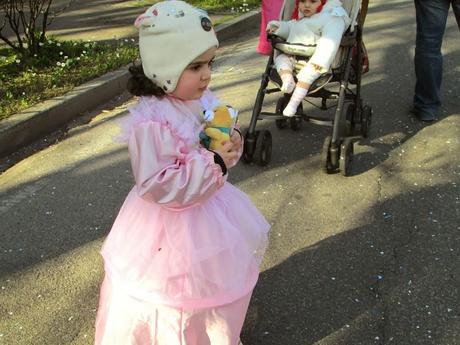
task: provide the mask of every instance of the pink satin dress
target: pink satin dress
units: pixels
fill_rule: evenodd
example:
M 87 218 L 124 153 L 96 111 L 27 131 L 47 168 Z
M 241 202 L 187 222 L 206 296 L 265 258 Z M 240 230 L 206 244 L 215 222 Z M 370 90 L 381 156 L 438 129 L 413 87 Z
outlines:
M 135 184 L 126 199 L 102 248 L 105 270 L 96 322 L 96 345 L 237 345 L 252 291 L 258 278 L 260 262 L 265 250 L 269 225 L 245 194 L 227 182 L 219 165 L 214 163 L 214 155 L 199 144 L 199 134 L 202 129 L 200 101 L 183 101 L 170 97 L 144 97 L 130 112 L 129 120 L 125 127 Z

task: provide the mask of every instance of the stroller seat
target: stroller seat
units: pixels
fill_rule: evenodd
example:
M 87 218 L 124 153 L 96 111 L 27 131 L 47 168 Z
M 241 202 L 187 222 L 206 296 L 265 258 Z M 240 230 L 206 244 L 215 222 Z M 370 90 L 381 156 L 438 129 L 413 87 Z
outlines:
M 244 132 L 244 144 L 243 161 L 249 163 L 254 161 L 263 166 L 269 164 L 271 157 L 272 138 L 269 130 L 256 130 L 257 121 L 270 119 L 275 121 L 277 129 L 283 129 L 289 126 L 294 130 L 299 130 L 303 121 L 332 127 L 332 133 L 325 138 L 322 154 L 321 167 L 327 173 L 341 172 L 345 176 L 349 176 L 352 159 L 354 142 L 368 137 L 372 115 L 372 108 L 363 104 L 361 97 L 361 79 L 363 72 L 367 71 L 367 61 L 364 57 L 365 51 L 362 39 L 362 21 L 357 21 L 362 0 L 343 0 L 343 6 L 349 14 L 351 23 L 342 37 L 339 49 L 329 71 L 324 72 L 310 87 L 309 91 L 304 100 L 314 105 L 308 98 L 321 98 L 321 105 L 317 108 L 324 110 L 335 108 L 334 115 L 327 119 L 314 117 L 304 113 L 301 102 L 295 116 L 287 118 L 281 114 L 290 99 L 291 95 L 282 93 L 280 89 L 282 83 L 274 65 L 274 59 L 277 54 L 282 53 L 293 56 L 295 60 L 294 71 L 294 77 L 308 61 L 315 51 L 316 45 L 291 44 L 274 34 L 268 34 L 268 38 L 272 44 L 273 49 L 266 66 L 257 95 L 248 129 Z M 264 96 L 269 93 L 281 92 L 282 94 L 276 104 L 275 112 L 262 111 Z M 288 20 L 295 6 L 295 0 L 284 0 L 280 20 Z M 325 89 L 325 85 L 336 84 L 338 90 L 332 90 L 332 86 Z M 274 88 L 268 88 L 269 83 L 274 84 Z M 328 106 L 328 102 L 334 102 L 334 106 Z M 349 86 L 356 85 L 354 90 Z
M 284 39 L 274 34 L 269 34 L 268 38 L 272 43 L 272 45 L 275 50 L 294 57 L 295 58 L 294 69 L 294 77 L 297 82 L 296 75 L 307 63 L 314 53 L 317 45 L 308 45 L 287 43 Z M 330 70 L 323 73 L 317 78 L 309 88 L 308 95 L 310 95 L 318 91 L 333 79 L 333 72 L 331 68 Z M 271 68 L 269 79 L 280 89 L 282 82 L 275 68 Z
M 315 51 L 316 46 L 314 45 L 308 46 L 300 44 L 292 44 L 284 42 L 278 42 L 274 44 L 274 48 L 277 50 L 289 55 L 304 57 L 306 57 L 310 58 L 313 54 Z

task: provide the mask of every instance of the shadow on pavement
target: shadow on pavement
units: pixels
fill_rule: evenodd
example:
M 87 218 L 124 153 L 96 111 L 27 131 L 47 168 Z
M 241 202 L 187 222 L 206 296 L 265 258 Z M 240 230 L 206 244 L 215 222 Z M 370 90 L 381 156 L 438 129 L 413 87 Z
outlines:
M 422 189 L 415 193 L 406 193 L 377 205 L 370 211 L 372 219 L 370 223 L 326 239 L 295 253 L 277 265 L 261 273 L 249 310 L 242 338 L 244 344 L 255 345 L 276 345 L 283 344 L 296 345 L 319 344 L 343 345 L 396 344 L 458 344 L 460 310 L 458 306 L 460 276 L 458 276 L 460 239 L 457 228 L 449 214 L 452 210 L 436 208 L 431 215 L 424 201 L 441 194 L 443 203 L 454 205 L 457 197 L 451 183 L 434 187 Z M 409 217 L 397 210 L 408 208 L 414 210 Z M 444 342 L 447 338 L 454 342 Z

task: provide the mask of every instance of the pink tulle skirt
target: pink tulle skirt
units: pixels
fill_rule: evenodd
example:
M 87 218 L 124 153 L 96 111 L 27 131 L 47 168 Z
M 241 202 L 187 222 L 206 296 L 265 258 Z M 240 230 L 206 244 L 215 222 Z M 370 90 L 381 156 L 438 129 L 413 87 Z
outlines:
M 101 288 L 100 301 L 96 323 L 95 345 L 219 345 L 237 345 L 247 309 L 250 301 L 250 294 L 243 297 L 229 304 L 217 307 L 197 310 L 188 310 L 150 303 L 134 298 L 119 289 L 106 276 Z
M 166 320 L 175 324 L 175 328 L 167 327 L 159 329 L 158 333 L 178 331 L 180 325 L 170 320 L 185 312 L 191 319 L 191 334 L 207 332 L 208 320 L 203 324 L 198 321 L 208 318 L 204 316 L 211 310 L 229 309 L 238 314 L 230 317 L 227 331 L 221 343 L 213 340 L 212 344 L 233 345 L 233 332 L 239 333 L 247 306 L 247 302 L 258 278 L 259 264 L 266 248 L 269 225 L 247 196 L 229 183 L 225 183 L 221 189 L 204 202 L 182 210 L 169 209 L 138 197 L 135 186 L 127 197 L 102 249 L 102 255 L 105 263 L 106 277 L 101 293 L 97 324 L 97 334 L 100 339 L 112 339 L 111 332 L 118 329 L 117 324 L 131 324 L 132 331 L 122 330 L 128 334 L 120 344 L 145 344 L 131 340 L 132 334 L 147 331 L 153 322 L 161 323 L 159 309 Z M 186 344 L 204 345 L 209 342 L 158 342 L 159 345 Z M 134 300 L 138 301 L 141 312 L 136 311 Z M 228 316 L 222 315 L 219 323 L 224 322 Z M 95 344 L 107 344 L 101 340 Z M 161 339 L 167 335 L 158 335 Z M 140 327 L 136 332 L 133 327 Z M 139 324 L 150 324 L 144 327 Z

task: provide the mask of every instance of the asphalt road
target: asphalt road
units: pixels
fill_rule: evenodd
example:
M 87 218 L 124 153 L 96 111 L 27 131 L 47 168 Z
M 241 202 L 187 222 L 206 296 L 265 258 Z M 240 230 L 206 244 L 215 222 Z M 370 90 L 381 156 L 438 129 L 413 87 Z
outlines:
M 330 129 L 306 124 L 299 132 L 277 130 L 272 122 L 259 122 L 260 128 L 270 129 L 273 136 L 273 160 L 267 168 L 240 164 L 230 172 L 232 183 L 248 193 L 273 226 L 269 246 L 241 338 L 245 345 L 368 345 L 372 344 L 423 345 L 460 345 L 460 244 L 459 207 L 460 161 L 458 157 L 460 132 L 459 70 L 460 52 L 459 34 L 452 14 L 449 20 L 445 43 L 444 107 L 441 120 L 428 127 L 407 116 L 414 82 L 412 62 L 415 27 L 412 1 L 372 1 L 366 25 L 365 40 L 370 54 L 371 71 L 363 81 L 364 101 L 375 109 L 371 137 L 357 144 L 351 177 L 324 174 L 319 168 L 321 146 Z M 100 112 L 88 123 L 73 127 L 63 140 L 21 161 L 0 176 L 0 344 L 17 345 L 92 344 L 94 324 L 102 266 L 98 251 L 132 183 L 126 146 L 113 141 L 118 132 L 116 122 L 126 114 L 127 102 Z M 255 53 L 258 27 L 220 48 L 212 87 L 226 102 L 241 110 L 242 125 L 247 124 L 266 59 Z M 274 107 L 275 96 L 266 99 L 266 107 Z

